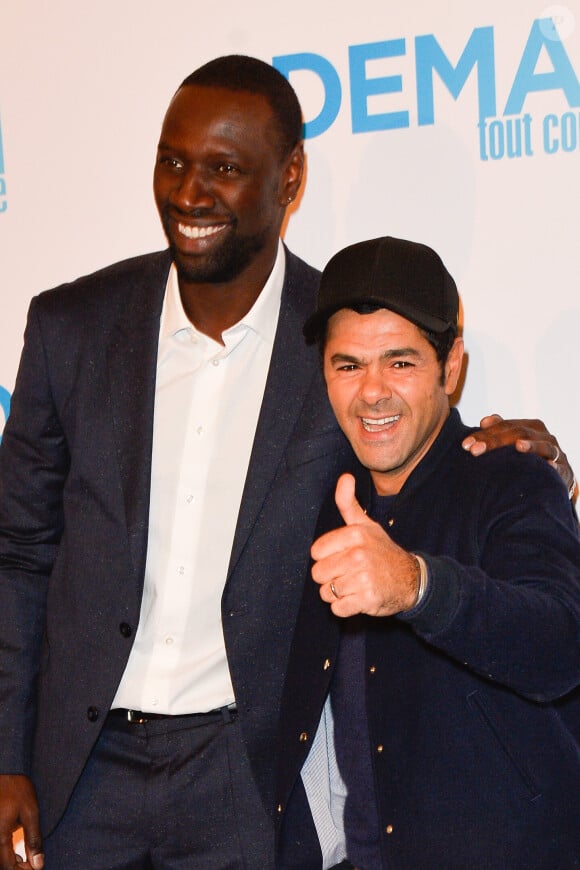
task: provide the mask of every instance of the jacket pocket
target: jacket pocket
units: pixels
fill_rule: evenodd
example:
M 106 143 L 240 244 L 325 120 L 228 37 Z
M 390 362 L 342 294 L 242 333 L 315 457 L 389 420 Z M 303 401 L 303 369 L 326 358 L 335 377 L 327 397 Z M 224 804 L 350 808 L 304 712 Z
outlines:
M 468 704 L 479 713 L 483 724 L 503 753 L 513 770 L 517 773 L 527 792 L 530 801 L 534 801 L 541 797 L 541 790 L 523 756 L 518 744 L 518 734 L 512 735 L 505 726 L 501 712 L 495 709 L 491 700 L 482 691 L 477 690 L 470 693 L 467 697 Z

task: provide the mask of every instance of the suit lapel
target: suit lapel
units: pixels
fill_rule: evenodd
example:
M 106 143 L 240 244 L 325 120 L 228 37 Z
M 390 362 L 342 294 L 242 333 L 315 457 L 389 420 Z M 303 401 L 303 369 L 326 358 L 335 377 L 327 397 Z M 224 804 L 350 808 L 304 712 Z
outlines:
M 144 572 L 148 523 L 156 368 L 160 317 L 170 261 L 169 256 L 165 253 L 144 258 L 143 267 L 136 269 L 119 290 L 122 300 L 118 317 L 113 329 L 108 350 L 108 366 L 112 423 L 117 459 L 124 499 L 129 544 L 136 575 L 140 581 Z
M 167 252 L 143 258 L 143 264 L 132 272 L 128 281 L 120 282 L 117 295 L 122 299 L 108 349 L 108 365 L 112 424 L 125 508 L 128 538 L 134 567 L 140 580 L 144 573 L 148 525 L 155 388 L 159 323 L 170 260 Z M 312 358 L 302 336 L 302 326 L 311 309 L 314 287 L 312 270 L 301 272 L 297 259 L 287 252 L 287 264 L 278 326 L 233 544 L 229 574 L 237 562 L 267 495 L 297 420 L 313 376 Z
M 279 319 L 270 366 L 247 475 L 233 545 L 228 577 L 235 567 L 270 488 L 291 436 L 313 376 L 311 351 L 307 348 L 302 333 L 303 324 L 311 309 L 312 300 L 300 285 L 300 271 L 293 256 L 287 252 L 287 264 Z M 304 279 L 304 283 L 310 283 L 312 292 L 312 276 L 310 272 Z

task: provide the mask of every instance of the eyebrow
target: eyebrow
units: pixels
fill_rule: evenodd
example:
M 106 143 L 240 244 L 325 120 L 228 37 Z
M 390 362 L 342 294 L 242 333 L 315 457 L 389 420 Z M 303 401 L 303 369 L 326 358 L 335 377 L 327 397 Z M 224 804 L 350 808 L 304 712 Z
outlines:
M 380 359 L 387 361 L 394 358 L 410 357 L 419 358 L 420 354 L 418 350 L 412 347 L 405 347 L 401 348 L 394 348 L 387 350 L 380 355 Z M 355 364 L 359 364 L 369 362 L 363 357 L 359 357 L 352 355 L 338 352 L 332 355 L 330 359 L 330 363 L 343 362 Z

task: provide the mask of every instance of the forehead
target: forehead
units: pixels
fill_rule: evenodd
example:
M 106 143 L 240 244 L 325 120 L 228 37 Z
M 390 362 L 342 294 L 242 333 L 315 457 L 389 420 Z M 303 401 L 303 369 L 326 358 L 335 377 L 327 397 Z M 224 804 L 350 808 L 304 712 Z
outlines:
M 367 356 L 373 352 L 381 352 L 399 347 L 413 348 L 421 352 L 427 353 L 434 350 L 418 327 L 410 321 L 387 309 L 380 309 L 368 314 L 361 314 L 349 309 L 341 309 L 328 320 L 325 351 L 334 353 L 349 349 L 350 353 L 357 353 Z
M 220 87 L 184 86 L 177 91 L 170 104 L 164 119 L 161 134 L 161 141 L 171 138 L 187 138 L 202 132 L 206 135 L 208 131 L 226 138 L 238 139 L 248 138 L 253 140 L 262 135 L 266 128 L 276 127 L 276 119 L 265 96 L 244 91 L 234 91 Z

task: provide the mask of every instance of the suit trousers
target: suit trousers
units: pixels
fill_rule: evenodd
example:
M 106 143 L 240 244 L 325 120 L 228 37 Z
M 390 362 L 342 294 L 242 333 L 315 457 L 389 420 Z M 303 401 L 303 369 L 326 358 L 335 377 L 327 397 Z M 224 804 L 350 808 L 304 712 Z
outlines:
M 53 833 L 45 839 L 45 870 L 157 870 L 253 870 L 273 867 L 273 824 L 267 817 L 252 777 L 236 714 L 218 715 L 205 717 L 169 717 L 135 725 L 110 714 L 74 791 L 64 816 Z

